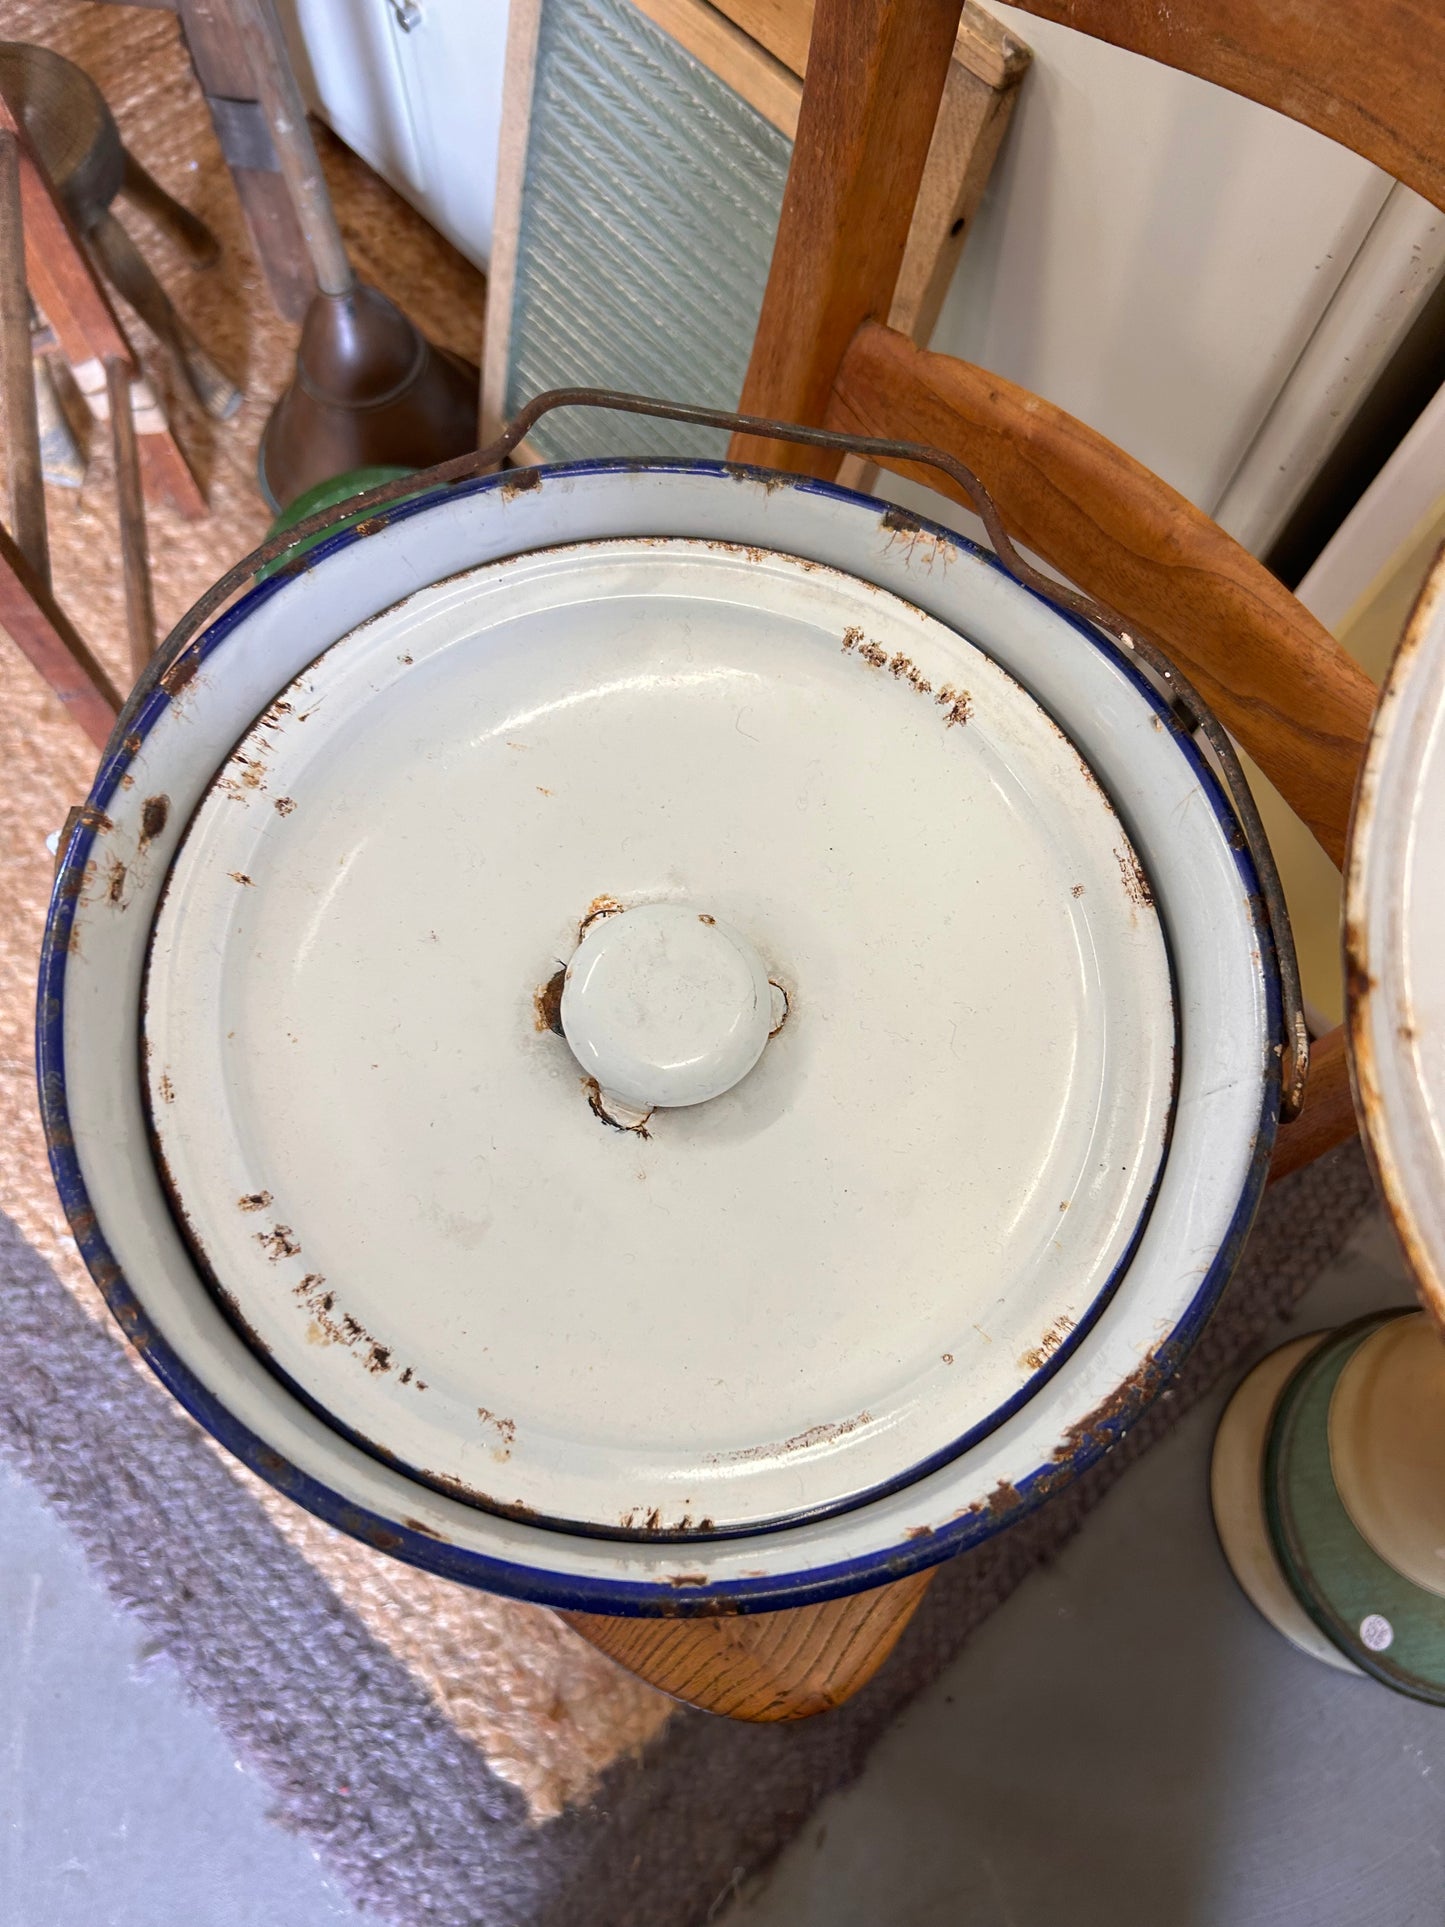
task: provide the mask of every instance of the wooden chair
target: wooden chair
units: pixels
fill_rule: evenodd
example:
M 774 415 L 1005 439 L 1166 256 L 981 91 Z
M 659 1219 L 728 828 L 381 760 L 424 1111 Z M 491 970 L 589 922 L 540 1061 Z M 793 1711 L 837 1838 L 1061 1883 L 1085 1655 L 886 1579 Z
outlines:
M 960 16 L 961 0 L 817 0 L 796 141 L 771 271 L 740 407 L 751 414 L 935 444 L 969 464 L 992 492 L 1012 533 L 1073 580 L 1160 640 L 1339 866 L 1376 693 L 1362 670 L 1267 570 L 1189 502 L 1096 432 L 1045 401 L 963 360 L 924 351 L 885 325 Z M 1202 0 L 1167 8 L 1151 0 L 1016 0 L 1025 10 L 1216 83 L 1294 118 L 1352 149 L 1445 210 L 1445 144 L 1438 102 L 1445 69 L 1445 11 L 1436 0 L 1322 0 L 1292 11 L 1263 0 Z M 663 1622 L 568 1616 L 592 1642 L 661 1689 L 713 1711 L 756 1721 L 798 1718 L 844 1701 L 878 1670 L 931 1580 L 927 1572 L 839 1602 L 747 1618 Z M 1315 1044 L 1306 1109 L 1280 1132 L 1271 1177 L 1299 1168 L 1356 1129 L 1342 1032 Z M 817 450 L 736 438 L 734 457 L 827 477 L 837 462 Z M 937 489 L 937 472 L 898 470 Z

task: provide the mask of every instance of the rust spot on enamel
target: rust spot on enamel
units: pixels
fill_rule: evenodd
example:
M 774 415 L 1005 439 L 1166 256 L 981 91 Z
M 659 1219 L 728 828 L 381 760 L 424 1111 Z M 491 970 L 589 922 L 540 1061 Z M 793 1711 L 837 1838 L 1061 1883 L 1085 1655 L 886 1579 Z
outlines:
M 972 699 L 969 692 L 945 685 L 936 690 L 933 684 L 902 651 L 891 654 L 875 641 L 865 639 L 863 629 L 851 624 L 843 633 L 842 648 L 877 670 L 887 670 L 894 679 L 908 684 L 915 692 L 931 700 L 944 710 L 946 726 L 963 725 L 972 713 Z
M 199 666 L 198 660 L 194 652 L 187 652 L 181 656 L 164 671 L 159 680 L 161 688 L 174 699 L 186 689 L 195 677 Z
M 564 1035 L 561 1019 L 561 1000 L 566 978 L 566 966 L 561 966 L 547 982 L 538 988 L 534 994 L 535 1027 L 539 1033 L 549 1031 L 559 1035 Z
M 146 798 L 142 806 L 139 845 L 144 846 L 162 834 L 167 824 L 170 806 L 168 795 L 158 794 Z
M 930 697 L 933 693 L 933 684 L 922 675 L 911 660 L 899 652 L 890 660 L 889 667 L 890 673 L 897 679 L 906 681 L 919 694 Z
M 1139 859 L 1131 847 L 1115 850 L 1127 896 L 1132 903 L 1141 908 L 1151 907 L 1154 899 L 1151 885 Z
M 485 1408 L 477 1407 L 477 1414 L 479 1419 L 494 1430 L 500 1443 L 493 1448 L 491 1456 L 497 1463 L 505 1463 L 510 1459 L 516 1432 L 516 1426 L 513 1420 L 497 1416 Z
M 619 900 L 609 894 L 601 894 L 591 901 L 578 926 L 578 936 L 579 942 L 590 926 L 601 918 L 622 913 L 626 907 Z
M 890 537 L 890 547 L 899 542 L 903 542 L 906 562 L 910 568 L 918 561 L 929 571 L 936 561 L 942 560 L 945 567 L 952 561 L 952 546 L 948 539 L 925 527 L 919 518 L 907 510 L 894 505 L 888 508 L 880 518 L 880 526 Z
M 1017 1512 L 1024 1504 L 1023 1494 L 1010 1481 L 1000 1480 L 987 1501 L 979 1508 L 986 1516 L 994 1520 L 1002 1520 Z
M 630 1123 L 616 1118 L 607 1110 L 600 1085 L 595 1078 L 589 1077 L 583 1080 L 583 1086 L 589 1106 L 595 1116 L 610 1128 L 635 1135 L 645 1140 L 650 1139 L 651 1134 L 647 1128 L 647 1116 Z
M 540 468 L 532 467 L 508 471 L 500 489 L 501 498 L 505 503 L 510 501 L 520 494 L 539 488 L 543 482 Z
M 1158 1348 L 1086 1417 L 1071 1427 L 1053 1456 L 1060 1463 L 1073 1459 L 1081 1449 L 1108 1450 L 1173 1374 L 1183 1354 L 1183 1347 L 1174 1341 Z
M 736 1463 L 774 1459 L 820 1445 L 830 1444 L 859 1428 L 872 1422 L 871 1413 L 866 1410 L 846 1420 L 816 1424 L 781 1442 L 750 1447 L 720 1455 L 714 1462 Z
M 300 1254 L 301 1248 L 290 1226 L 276 1223 L 269 1232 L 259 1232 L 253 1235 L 272 1262 L 278 1262 L 283 1258 L 289 1258 Z
M 1039 1340 L 1038 1345 L 1024 1352 L 1019 1361 L 1021 1367 L 1032 1372 L 1041 1370 L 1053 1353 L 1057 1350 L 1074 1326 L 1074 1320 L 1068 1314 L 1060 1314 Z

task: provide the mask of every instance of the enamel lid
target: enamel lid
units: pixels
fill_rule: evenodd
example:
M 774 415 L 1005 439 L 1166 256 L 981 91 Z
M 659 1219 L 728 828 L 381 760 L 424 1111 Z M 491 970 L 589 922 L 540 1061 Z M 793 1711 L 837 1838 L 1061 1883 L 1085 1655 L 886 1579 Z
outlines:
M 485 1507 L 602 1534 L 734 1534 L 850 1506 L 949 1460 L 1037 1392 L 1107 1301 L 1145 1221 L 1170 1129 L 1176 1041 L 1170 964 L 1149 880 L 1107 796 L 1071 742 L 1020 685 L 958 633 L 894 595 L 817 563 L 714 541 L 626 538 L 514 555 L 420 589 L 327 647 L 249 727 L 195 808 L 155 916 L 143 994 L 143 1060 L 153 1139 L 175 1212 L 206 1275 L 253 1347 L 336 1428 L 418 1479 Z
M 1355 803 L 1346 886 L 1346 943 L 1351 1059 L 1363 1125 L 1384 1197 L 1426 1307 L 1445 1325 L 1445 559 L 1442 555 L 1424 586 L 1381 696 Z

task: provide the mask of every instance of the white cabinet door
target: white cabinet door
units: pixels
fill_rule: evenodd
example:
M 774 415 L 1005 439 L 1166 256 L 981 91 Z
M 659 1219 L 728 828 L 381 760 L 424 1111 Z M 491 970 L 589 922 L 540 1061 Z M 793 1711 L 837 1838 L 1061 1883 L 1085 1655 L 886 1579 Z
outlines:
M 311 100 L 336 133 L 407 199 L 467 257 L 484 267 L 490 254 L 508 0 L 280 0 L 300 78 Z
M 1081 417 L 1211 513 L 1384 202 L 1390 183 L 1377 169 L 1307 128 L 1217 87 L 1009 7 L 987 4 L 1035 50 L 1002 155 L 934 336 L 934 345 L 1004 375 Z

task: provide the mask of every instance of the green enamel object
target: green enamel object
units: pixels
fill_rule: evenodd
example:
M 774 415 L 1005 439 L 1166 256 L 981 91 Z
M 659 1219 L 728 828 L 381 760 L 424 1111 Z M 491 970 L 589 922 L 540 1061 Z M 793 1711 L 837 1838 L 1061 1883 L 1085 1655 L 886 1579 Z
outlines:
M 1291 1589 L 1319 1629 L 1363 1671 L 1397 1691 L 1433 1704 L 1445 1705 L 1445 1600 L 1415 1584 L 1384 1561 L 1360 1534 L 1340 1498 L 1330 1466 L 1329 1408 L 1342 1374 L 1363 1342 L 1382 1325 L 1413 1307 L 1355 1320 L 1306 1358 L 1284 1389 L 1269 1436 L 1263 1471 L 1267 1518 L 1271 1540 Z

